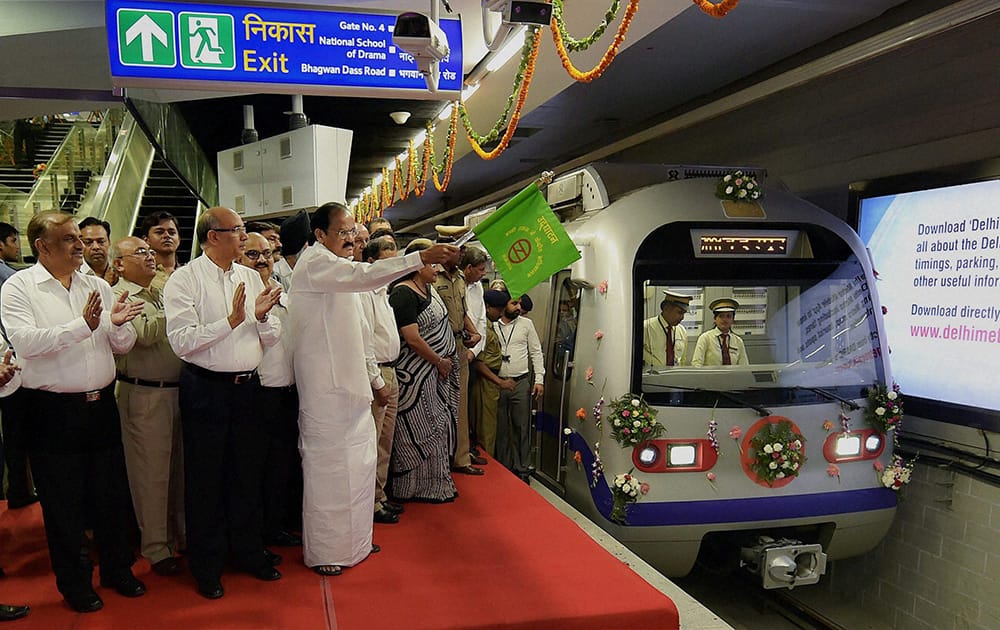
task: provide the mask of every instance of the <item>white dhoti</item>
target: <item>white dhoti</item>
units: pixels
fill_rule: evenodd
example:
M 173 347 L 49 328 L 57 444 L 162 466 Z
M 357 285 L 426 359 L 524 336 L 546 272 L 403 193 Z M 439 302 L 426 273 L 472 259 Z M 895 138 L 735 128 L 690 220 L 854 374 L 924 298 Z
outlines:
M 372 550 L 373 511 L 377 457 L 375 429 L 369 401 L 363 397 L 337 393 L 314 397 L 303 396 L 300 400 L 299 426 L 300 430 L 299 447 L 302 459 L 304 484 L 303 525 L 304 562 L 309 567 L 324 565 L 353 566 L 365 559 Z

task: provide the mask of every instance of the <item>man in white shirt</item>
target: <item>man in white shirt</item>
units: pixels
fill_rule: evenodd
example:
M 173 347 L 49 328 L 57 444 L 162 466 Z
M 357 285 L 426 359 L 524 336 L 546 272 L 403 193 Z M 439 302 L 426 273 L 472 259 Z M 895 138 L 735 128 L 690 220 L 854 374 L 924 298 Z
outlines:
M 311 217 L 314 243 L 298 257 L 290 291 L 290 321 L 294 343 L 294 362 L 300 398 L 299 422 L 304 481 L 303 530 L 305 564 L 325 576 L 340 575 L 342 568 L 356 565 L 379 548 L 371 543 L 377 455 L 374 420 L 372 416 L 373 384 L 361 359 L 366 355 L 360 293 L 370 291 L 426 264 L 440 263 L 459 252 L 454 246 L 440 245 L 402 257 L 384 259 L 372 264 L 354 262 L 355 219 L 348 209 L 340 203 L 327 203 L 317 209 Z
M 404 510 L 402 505 L 389 501 L 385 490 L 395 428 L 399 391 L 394 364 L 400 353 L 400 339 L 393 309 L 389 305 L 387 287 L 383 286 L 361 296 L 362 308 L 371 333 L 366 337 L 371 343 L 374 359 L 378 368 L 378 374 L 371 374 L 374 398 L 372 408 L 376 429 L 377 455 L 374 522 L 389 524 L 397 523 L 400 515 Z M 397 256 L 397 248 L 394 239 L 387 237 L 370 240 L 363 252 L 363 256 L 368 263 Z
M 145 594 L 145 586 L 130 572 L 133 558 L 126 534 L 131 518 L 119 416 L 114 395 L 115 366 L 113 353 L 126 353 L 136 341 L 135 329 L 126 324 L 141 312 L 142 303 L 125 304 L 126 294 L 116 302 L 110 286 L 102 279 L 80 273 L 84 249 L 79 229 L 70 214 L 44 211 L 31 218 L 26 232 L 38 264 L 11 277 L 3 284 L 0 315 L 19 358 L 26 407 L 33 413 L 28 439 L 35 482 L 39 489 L 51 562 L 59 589 L 69 605 L 78 612 L 94 612 L 104 605 L 91 586 L 92 567 L 80 561 L 80 544 L 89 514 L 93 514 L 95 536 L 101 548 L 100 568 L 101 584 L 131 598 Z
M 181 425 L 178 391 L 181 362 L 171 348 L 166 336 L 166 321 L 160 292 L 150 285 L 157 272 L 154 252 L 147 242 L 137 237 L 127 237 L 116 242 L 111 249 L 112 264 L 117 268 L 119 280 L 114 289 L 116 295 L 128 294 L 127 301 L 143 304 L 143 311 L 130 323 L 136 330 L 137 342 L 129 352 L 116 358 L 119 385 L 117 395 L 122 424 L 126 463 L 133 502 L 141 535 L 140 551 L 158 575 L 177 575 L 182 568 L 173 554 L 184 545 L 184 488 Z
M 0 397 L 5 398 L 18 389 L 21 381 L 18 367 L 12 361 L 12 353 L 8 348 L 5 340 L 0 339 L 0 354 L 5 355 L 0 366 Z M 30 608 L 25 605 L 0 604 L 0 621 L 12 621 L 23 618 L 29 614 Z M 4 575 L 2 567 L 0 569 L 0 578 Z
M 511 299 L 498 322 L 494 324 L 500 343 L 502 361 L 499 374 L 501 379 L 510 378 L 517 383 L 513 391 L 501 390 L 498 407 L 497 452 L 499 461 L 527 482 L 530 471 L 530 424 L 531 400 L 539 400 L 543 394 L 544 364 L 541 346 L 537 333 L 531 320 L 520 317 L 519 299 Z M 533 372 L 535 384 L 528 382 Z
M 267 582 L 281 578 L 266 554 L 262 543 L 260 490 L 264 433 L 256 395 L 261 383 L 257 370 L 265 348 L 279 342 L 281 328 L 278 318 L 268 316 L 281 294 L 281 287 L 266 288 L 257 272 L 236 263 L 244 251 L 247 237 L 241 217 L 229 208 L 211 207 L 198 220 L 195 232 L 205 254 L 173 272 L 163 290 L 169 343 L 183 363 L 180 379 L 180 402 L 182 419 L 186 486 L 185 509 L 189 567 L 197 582 L 198 593 L 212 600 L 224 596 L 221 575 L 228 556 L 235 567 Z
M 301 545 L 301 537 L 291 533 L 290 513 L 301 514 L 301 490 L 292 490 L 293 485 L 301 488 L 301 462 L 298 452 L 298 397 L 293 369 L 291 332 L 287 324 L 288 295 L 283 293 L 269 314 L 281 322 L 281 336 L 278 343 L 265 348 L 258 372 L 261 380 L 259 407 L 263 418 L 266 437 L 266 450 L 262 482 L 263 538 L 266 545 L 289 546 Z M 240 263 L 256 271 L 266 286 L 276 286 L 278 282 L 273 275 L 274 264 L 272 242 L 261 233 L 250 233 Z
M 473 347 L 466 350 L 469 366 L 484 349 L 486 342 L 486 331 L 489 326 L 486 314 L 486 306 L 484 300 L 484 288 L 481 281 L 485 275 L 488 260 L 484 251 L 478 248 L 469 246 L 464 248 L 462 258 L 459 264 L 460 271 L 466 286 L 466 306 L 468 314 L 476 330 L 482 334 L 479 340 Z M 470 398 L 469 418 L 471 464 L 484 465 L 489 461 L 479 454 L 477 445 L 483 443 L 480 436 L 476 435 L 476 429 L 475 422 L 470 421 L 473 415 Z M 476 379 L 480 377 L 470 367 L 469 388 L 470 393 L 474 388 Z

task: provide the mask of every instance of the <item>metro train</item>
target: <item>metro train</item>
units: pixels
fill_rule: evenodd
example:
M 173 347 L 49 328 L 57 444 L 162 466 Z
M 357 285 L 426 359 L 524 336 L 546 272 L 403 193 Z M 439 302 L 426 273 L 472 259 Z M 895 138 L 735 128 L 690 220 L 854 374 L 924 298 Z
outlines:
M 839 219 L 778 187 L 766 185 L 764 170 L 742 169 L 761 183 L 764 196 L 752 203 L 730 204 L 715 197 L 717 184 L 732 168 L 597 163 L 560 176 L 547 187 L 546 195 L 581 254 L 580 260 L 528 292 L 546 360 L 545 395 L 537 410 L 536 477 L 563 494 L 567 501 L 667 576 L 687 575 L 702 550 L 721 562 L 744 566 L 759 574 L 768 589 L 816 583 L 828 561 L 863 554 L 874 548 L 889 529 L 896 507 L 896 494 L 882 485 L 877 471 L 891 462 L 892 440 L 866 424 L 867 390 L 892 383 L 875 278 L 867 252 L 855 232 Z M 682 325 L 689 334 L 685 356 L 673 367 L 643 364 L 643 321 L 658 316 L 664 290 L 693 297 Z M 690 367 L 697 336 L 715 325 L 708 304 L 721 296 L 739 301 L 733 330 L 744 339 L 749 366 Z M 650 406 L 666 432 L 652 440 L 622 447 L 611 437 L 610 403 L 627 394 Z M 804 462 L 798 470 L 767 479 L 754 465 L 755 437 L 780 425 L 792 430 L 800 439 Z M 647 492 L 625 507 L 625 518 L 613 520 L 613 479 L 620 474 L 632 474 Z M 465 218 L 470 226 L 485 217 L 483 212 Z

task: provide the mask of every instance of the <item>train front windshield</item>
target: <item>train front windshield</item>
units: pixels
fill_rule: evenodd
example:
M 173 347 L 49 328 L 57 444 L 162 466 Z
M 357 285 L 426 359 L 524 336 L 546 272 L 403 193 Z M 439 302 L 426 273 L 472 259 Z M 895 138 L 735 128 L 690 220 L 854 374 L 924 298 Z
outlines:
M 789 246 L 777 252 L 740 254 L 734 248 L 718 251 L 718 234 L 712 234 L 707 256 L 700 246 L 707 231 L 673 224 L 652 233 L 638 252 L 635 267 L 634 376 L 647 400 L 655 404 L 690 406 L 790 405 L 863 398 L 868 387 L 884 380 L 872 291 L 862 265 L 841 238 L 815 225 L 779 233 L 794 235 Z M 731 318 L 717 320 L 709 305 L 731 298 L 737 305 Z M 676 307 L 688 301 L 685 313 Z

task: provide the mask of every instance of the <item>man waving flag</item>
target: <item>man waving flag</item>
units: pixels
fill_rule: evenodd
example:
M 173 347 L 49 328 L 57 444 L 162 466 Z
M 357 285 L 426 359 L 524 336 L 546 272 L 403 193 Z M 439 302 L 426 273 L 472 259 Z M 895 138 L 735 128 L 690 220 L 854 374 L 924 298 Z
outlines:
M 492 257 L 497 269 L 503 278 L 512 297 L 518 297 L 581 257 L 578 251 L 540 191 L 537 183 L 533 182 L 472 230 Z

